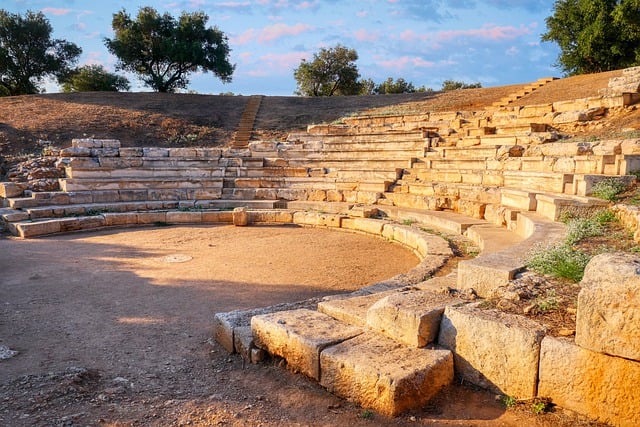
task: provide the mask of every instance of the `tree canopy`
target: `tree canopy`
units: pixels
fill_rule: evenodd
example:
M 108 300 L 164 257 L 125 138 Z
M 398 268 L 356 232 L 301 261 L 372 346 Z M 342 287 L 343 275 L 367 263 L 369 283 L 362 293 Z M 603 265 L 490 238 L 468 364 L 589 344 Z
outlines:
M 640 0 L 556 0 L 553 15 L 546 19 L 547 32 L 542 35 L 542 41 L 556 42 L 561 50 L 556 63 L 567 75 L 573 75 L 608 71 L 640 64 Z
M 51 38 L 52 28 L 48 20 L 42 13 L 29 11 L 23 16 L 0 10 L 0 95 L 17 95 L 39 93 L 39 86 L 46 77 L 55 77 L 60 81 L 65 78 L 81 53 L 81 48 L 76 45 L 65 40 Z
M 297 83 L 296 94 L 306 96 L 356 95 L 361 93 L 361 86 L 358 80 L 360 76 L 356 63 L 358 56 L 356 51 L 338 44 L 334 47 L 328 48 L 321 48 L 319 52 L 314 55 L 311 61 L 302 60 L 298 68 L 294 70 L 294 77 Z
M 144 84 L 159 92 L 173 92 L 177 89 L 184 89 L 189 85 L 189 74 L 198 71 L 211 72 L 224 82 L 230 82 L 235 66 L 229 62 L 230 49 L 227 36 L 216 27 L 207 27 L 208 16 L 204 12 L 182 13 L 177 20 L 167 13 L 160 15 L 153 7 L 142 7 L 135 20 L 123 10 L 113 15 L 112 26 L 115 34 L 113 39 L 105 38 L 105 44 L 108 50 L 118 58 L 117 69 L 125 70 L 137 74 Z
M 442 85 L 442 91 L 449 91 L 461 89 L 468 89 L 481 88 L 482 86 L 480 82 L 474 83 L 466 83 L 461 81 L 449 80 L 445 80 Z
M 62 86 L 64 92 L 77 92 L 100 91 L 111 91 L 115 92 L 128 90 L 130 86 L 128 79 L 122 76 L 106 71 L 102 65 L 87 65 L 74 70 L 65 80 Z

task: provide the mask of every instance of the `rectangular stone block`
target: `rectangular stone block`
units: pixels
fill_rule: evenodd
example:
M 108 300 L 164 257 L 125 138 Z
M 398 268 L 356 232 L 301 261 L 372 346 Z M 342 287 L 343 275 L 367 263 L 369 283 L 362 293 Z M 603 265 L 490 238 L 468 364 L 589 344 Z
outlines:
M 124 147 L 120 148 L 120 157 L 142 157 L 144 153 L 142 147 Z
M 523 317 L 494 310 L 483 310 L 473 306 L 454 307 L 450 306 L 445 309 L 440 328 L 438 343 L 442 346 L 451 350 L 454 354 L 456 373 L 467 381 L 491 391 L 519 398 L 532 398 L 536 396 L 540 345 L 546 330 L 539 324 Z
M 344 324 L 324 314 L 315 311 L 303 309 L 256 316 L 251 319 L 252 332 L 257 347 L 265 349 L 271 354 L 283 357 L 291 368 L 319 381 L 320 379 L 320 354 L 323 349 L 359 335 L 363 332 L 361 328 Z
M 341 227 L 345 229 L 360 231 L 366 233 L 376 235 L 381 235 L 384 225 L 388 223 L 387 221 L 365 218 L 360 218 L 357 217 L 353 218 L 343 218 L 341 223 Z
M 590 417 L 607 424 L 624 427 L 637 427 L 639 418 L 640 398 L 640 362 L 628 360 L 586 350 L 565 339 L 546 337 L 542 342 L 541 349 L 538 396 L 550 398 L 554 404 Z
M 23 192 L 29 187 L 26 184 L 9 182 L 2 182 L 0 185 L 0 197 L 7 198 L 18 197 L 22 196 Z
M 165 223 L 166 221 L 166 212 L 138 212 L 137 215 L 137 224 L 144 224 Z
M 293 222 L 296 224 L 331 227 L 335 227 L 340 228 L 343 215 L 337 214 L 324 213 L 310 212 L 295 212 L 293 216 Z
M 166 221 L 170 223 L 198 223 L 202 222 L 202 212 L 198 211 L 172 211 L 166 213 Z
M 293 223 L 293 212 L 289 211 L 277 210 L 259 210 L 255 211 L 249 211 L 249 223 Z
M 180 148 L 170 148 L 169 151 L 169 157 L 195 158 L 196 156 L 196 149 L 194 148 L 186 148 L 182 147 Z
M 202 213 L 202 223 L 233 223 L 233 212 L 229 211 L 206 211 Z
M 337 320 L 356 326 L 366 326 L 366 322 L 367 312 L 370 307 L 384 297 L 399 291 L 393 290 L 379 292 L 363 295 L 348 297 L 339 297 L 319 302 L 318 305 L 318 311 L 326 314 Z
M 98 139 L 86 138 L 73 138 L 72 141 L 72 147 L 77 148 L 84 148 L 88 149 L 103 148 L 102 140 Z
M 459 303 L 459 301 L 446 294 L 437 294 L 433 292 L 425 291 L 407 290 L 397 292 L 380 299 L 368 308 L 366 316 L 366 324 L 373 330 L 389 337 L 397 341 L 413 347 L 423 347 L 432 342 L 436 339 L 445 307 Z
M 26 238 L 50 234 L 59 233 L 61 229 L 59 220 L 50 220 L 48 221 L 18 223 L 14 225 L 20 237 Z
M 137 224 L 137 213 L 133 212 L 120 212 L 116 213 L 107 213 L 103 214 L 105 221 L 105 226 L 117 226 L 132 225 Z
M 369 332 L 325 349 L 320 355 L 321 371 L 320 383 L 334 394 L 355 402 L 366 408 L 370 408 L 386 416 L 395 416 L 405 411 L 424 407 L 439 391 L 453 380 L 453 359 L 450 351 L 421 349 L 405 347 L 389 339 Z
M 594 256 L 585 269 L 577 304 L 576 335 L 575 340 L 576 344 L 589 350 L 633 360 L 640 361 L 640 277 L 639 260 L 637 255 L 628 253 L 606 253 Z
M 65 232 L 83 230 L 89 230 L 99 228 L 105 226 L 105 220 L 104 216 L 100 215 L 94 216 L 89 216 L 74 218 L 68 218 L 61 220 L 60 227 L 60 232 Z
M 146 157 L 152 157 L 156 158 L 169 157 L 169 150 L 168 148 L 156 147 L 144 147 L 143 150 L 143 156 Z

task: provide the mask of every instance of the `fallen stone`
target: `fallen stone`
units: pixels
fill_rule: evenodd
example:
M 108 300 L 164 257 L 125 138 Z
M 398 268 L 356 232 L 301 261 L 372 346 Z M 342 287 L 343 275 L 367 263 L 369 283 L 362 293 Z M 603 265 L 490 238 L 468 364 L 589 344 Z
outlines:
M 319 311 L 341 321 L 352 325 L 365 327 L 367 323 L 367 312 L 370 307 L 384 297 L 398 292 L 397 289 L 363 295 L 354 296 L 345 298 L 335 298 L 318 303 L 318 311 Z
M 4 345 L 0 345 L 0 360 L 6 360 L 11 358 L 15 356 L 20 353 L 18 351 L 12 350 L 8 347 Z
M 371 332 L 367 332 L 354 338 L 325 349 L 320 355 L 321 371 L 320 383 L 331 392 L 339 396 L 355 402 L 366 408 L 370 408 L 386 416 L 395 416 L 407 410 L 421 408 L 445 386 L 453 381 L 453 360 L 450 350 L 419 349 L 406 347 L 394 341 Z
M 320 380 L 320 354 L 323 349 L 359 335 L 364 331 L 360 328 L 344 324 L 322 313 L 305 309 L 254 316 L 251 320 L 251 327 L 256 347 L 264 349 L 274 355 L 283 357 L 291 368 L 316 380 Z
M 371 329 L 407 345 L 415 347 L 422 347 L 434 341 L 437 337 L 441 318 L 446 306 L 461 302 L 446 294 L 439 294 L 428 291 L 405 290 L 389 295 L 377 301 L 367 310 L 366 323 Z

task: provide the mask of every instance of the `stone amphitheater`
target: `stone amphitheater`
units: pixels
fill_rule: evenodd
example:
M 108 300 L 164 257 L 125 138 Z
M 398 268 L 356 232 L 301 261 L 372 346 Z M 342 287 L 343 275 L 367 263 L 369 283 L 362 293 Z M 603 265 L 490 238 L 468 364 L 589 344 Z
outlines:
M 391 417 L 425 405 L 455 377 L 501 394 L 520 399 L 545 398 L 559 406 L 612 425 L 631 426 L 640 422 L 640 285 L 638 259 L 628 255 L 605 255 L 594 258 L 587 268 L 578 302 L 575 338 L 560 338 L 549 335 L 545 326 L 521 316 L 484 309 L 482 304 L 464 297 L 490 298 L 524 269 L 524 256 L 537 243 L 563 240 L 566 231 L 559 219 L 564 211 L 592 211 L 608 206 L 608 202 L 590 196 L 595 183 L 613 178 L 632 186 L 640 169 L 640 139 L 564 141 L 561 130 L 594 123 L 621 110 L 630 109 L 640 100 L 640 68 L 620 71 L 595 97 L 540 104 L 526 103 L 536 91 L 553 86 L 555 79 L 541 79 L 484 108 L 472 111 L 424 111 L 401 114 L 375 113 L 345 117 L 334 123 L 309 125 L 305 132 L 290 133 L 285 141 L 254 140 L 253 128 L 264 98 L 250 96 L 232 144 L 226 148 L 123 147 L 117 139 L 73 139 L 71 147 L 48 152 L 63 176 L 53 179 L 54 187 L 42 192 L 23 182 L 0 182 L 0 225 L 14 235 L 25 238 L 82 230 L 143 225 L 232 223 L 238 227 L 264 223 L 324 227 L 385 237 L 410 248 L 422 259 L 419 265 L 410 271 L 352 293 L 292 304 L 215 314 L 214 337 L 224 348 L 256 364 L 269 356 L 283 358 L 290 368 L 314 379 L 334 394 Z M 451 275 L 432 277 L 454 255 L 448 241 L 424 228 L 465 235 L 482 249 L 477 257 L 461 262 Z M 637 214 L 632 208 L 618 207 L 618 214 L 627 226 L 637 228 Z

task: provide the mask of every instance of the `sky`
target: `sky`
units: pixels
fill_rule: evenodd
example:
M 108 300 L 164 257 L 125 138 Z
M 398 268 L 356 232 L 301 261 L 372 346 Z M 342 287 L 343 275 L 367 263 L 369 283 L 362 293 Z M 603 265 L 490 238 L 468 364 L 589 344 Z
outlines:
M 216 26 L 227 35 L 231 49 L 230 60 L 236 66 L 231 83 L 223 83 L 211 73 L 191 74 L 189 90 L 204 94 L 232 93 L 238 95 L 293 95 L 296 89 L 294 71 L 303 59 L 311 60 L 320 49 L 333 47 L 339 44 L 357 51 L 359 58 L 356 63 L 361 77 L 380 83 L 390 77 L 394 79 L 402 78 L 418 87 L 424 86 L 438 91 L 445 79 L 480 84 L 486 87 L 532 82 L 542 77 L 562 76 L 561 70 L 554 66 L 559 52 L 557 44 L 540 42 L 541 35 L 546 31 L 545 19 L 552 14 L 554 0 L 219 0 L 148 0 L 144 2 L 121 0 L 1 0 L 0 9 L 23 15 L 27 10 L 42 11 L 53 27 L 53 37 L 73 42 L 84 50 L 78 65 L 100 64 L 113 73 L 118 60 L 106 50 L 103 39 L 113 37 L 111 23 L 113 14 L 123 9 L 134 18 L 140 7 L 151 6 L 161 13 L 168 12 L 177 18 L 181 12 L 204 11 L 209 17 L 209 26 Z M 122 73 L 130 79 L 132 91 L 148 91 L 134 75 Z M 57 85 L 48 83 L 46 92 L 60 91 Z

